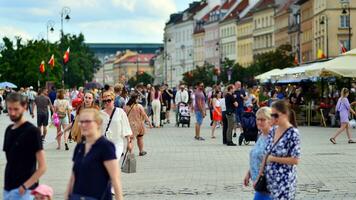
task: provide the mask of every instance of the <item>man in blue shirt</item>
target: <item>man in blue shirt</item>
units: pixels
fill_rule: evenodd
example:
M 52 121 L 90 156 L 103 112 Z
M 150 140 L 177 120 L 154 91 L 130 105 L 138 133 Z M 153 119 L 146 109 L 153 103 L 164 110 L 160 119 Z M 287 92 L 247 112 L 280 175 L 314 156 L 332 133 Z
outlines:
M 236 119 L 237 127 L 241 127 L 240 125 L 242 113 L 244 112 L 244 101 L 248 99 L 248 96 L 247 96 L 245 91 L 244 90 L 241 86 L 241 82 L 240 81 L 236 81 L 235 83 L 235 87 L 234 98 L 235 98 L 238 105 L 235 111 L 235 115 Z M 236 137 L 236 129 L 235 131 L 233 137 Z

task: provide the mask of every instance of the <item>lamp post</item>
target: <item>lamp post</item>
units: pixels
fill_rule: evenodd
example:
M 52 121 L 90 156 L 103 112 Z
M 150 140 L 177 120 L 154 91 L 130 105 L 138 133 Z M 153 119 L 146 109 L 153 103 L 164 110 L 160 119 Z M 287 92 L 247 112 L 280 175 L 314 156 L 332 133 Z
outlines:
M 326 27 L 325 26 L 326 31 L 325 31 L 326 33 L 326 37 L 325 35 L 326 39 L 326 44 L 327 58 L 329 58 L 329 40 L 328 36 L 329 38 L 328 27 L 328 18 L 325 14 L 324 16 L 322 16 L 320 23 L 320 25 L 325 25 Z
M 348 34 L 349 42 L 348 40 L 349 48 L 348 50 L 351 50 L 351 7 L 349 2 L 347 1 L 345 1 L 344 5 L 343 3 L 343 7 L 342 14 L 344 15 L 348 14 Z
M 168 68 L 167 59 L 169 55 L 167 51 L 167 49 L 168 43 L 166 42 L 171 42 L 171 38 L 169 38 L 165 37 L 164 40 L 164 51 L 163 56 L 165 67 L 165 83 L 169 84 L 168 83 Z
M 47 42 L 49 42 L 49 32 L 53 33 L 54 29 L 55 22 L 52 20 L 48 20 L 47 25 L 46 23 L 47 31 Z
M 69 7 L 63 7 L 61 11 L 61 40 L 62 40 L 64 35 L 63 26 L 63 20 L 69 21 L 70 20 L 70 16 L 69 15 L 71 11 Z M 65 84 L 64 83 L 65 70 L 64 69 L 65 67 L 63 62 L 63 67 L 62 65 L 63 70 L 61 71 L 63 71 L 62 76 L 62 86 L 64 89 Z M 66 70 L 67 72 L 67 67 Z

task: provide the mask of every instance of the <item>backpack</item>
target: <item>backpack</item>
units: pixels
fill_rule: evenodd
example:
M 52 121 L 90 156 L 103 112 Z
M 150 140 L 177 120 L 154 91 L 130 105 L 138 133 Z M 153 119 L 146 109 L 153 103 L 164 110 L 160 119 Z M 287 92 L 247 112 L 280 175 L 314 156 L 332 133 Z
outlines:
M 65 101 L 58 101 L 57 106 L 58 110 L 57 111 L 58 117 L 62 119 L 66 117 L 67 115 L 67 109 L 68 111 L 67 106 L 65 103 Z

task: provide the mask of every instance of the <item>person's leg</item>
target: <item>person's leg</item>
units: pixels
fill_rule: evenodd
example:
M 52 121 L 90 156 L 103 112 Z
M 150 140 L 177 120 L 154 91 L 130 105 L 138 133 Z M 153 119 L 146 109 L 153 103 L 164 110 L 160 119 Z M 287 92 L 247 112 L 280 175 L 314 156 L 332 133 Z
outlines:
M 146 150 L 145 152 L 144 150 L 144 146 L 143 135 L 139 135 L 138 137 L 137 135 L 137 143 L 139 150 L 139 156 L 143 156 L 147 154 Z
M 233 143 L 232 140 L 232 134 L 235 123 L 234 122 L 234 115 L 232 114 L 230 115 L 226 115 L 227 119 L 227 128 L 228 126 L 226 133 L 226 142 L 227 144 L 231 144 Z
M 214 133 L 216 128 L 217 122 L 215 121 L 213 121 L 212 128 L 212 136 L 210 137 L 215 138 L 215 134 Z
M 156 102 L 157 104 L 156 100 L 153 100 L 152 103 L 153 118 L 153 123 L 156 128 L 157 126 L 157 117 L 158 113 L 156 112 L 158 112 L 158 108 Z
M 157 100 L 157 114 L 158 112 L 157 116 L 158 128 L 160 127 L 161 123 L 161 111 L 162 107 L 160 102 Z
M 342 123 L 340 127 L 336 132 L 332 138 L 332 139 L 336 140 L 337 137 L 344 131 L 346 127 L 346 123 Z
M 346 127 L 345 127 L 348 139 L 350 142 L 352 139 L 352 138 L 349 128 L 349 123 L 346 123 Z
M 57 142 L 57 150 L 60 150 L 61 146 L 61 137 L 62 135 L 58 133 L 62 130 L 61 129 L 62 124 L 60 122 L 60 124 L 57 128 L 57 134 L 56 138 Z
M 226 114 L 225 110 L 224 112 L 222 112 L 223 119 L 222 124 L 223 127 L 222 130 L 223 144 L 226 144 L 226 134 L 228 126 L 226 115 Z
M 68 140 L 69 132 L 65 131 L 67 132 L 64 132 L 64 136 L 65 150 L 69 150 L 68 144 Z M 68 124 L 63 124 L 63 130 L 67 128 L 68 126 Z
M 197 122 L 195 126 L 195 137 L 197 140 L 200 136 L 200 126 L 198 122 Z
M 43 126 L 43 136 L 42 134 L 43 138 L 44 140 L 46 136 L 48 131 L 47 128 L 47 126 Z

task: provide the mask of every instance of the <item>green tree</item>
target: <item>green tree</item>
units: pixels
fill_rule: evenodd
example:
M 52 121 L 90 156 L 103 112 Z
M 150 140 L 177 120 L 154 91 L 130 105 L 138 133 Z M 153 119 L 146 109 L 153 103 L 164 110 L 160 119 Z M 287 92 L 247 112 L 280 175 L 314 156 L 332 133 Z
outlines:
M 213 78 L 214 74 L 213 73 L 213 68 L 215 68 L 211 65 L 204 65 L 206 66 L 198 67 L 191 71 L 187 72 L 183 74 L 183 81 L 188 85 L 193 86 L 197 84 L 198 82 L 202 82 L 206 85 L 210 85 L 214 84 Z
M 149 74 L 145 72 L 141 73 L 139 73 L 139 75 L 137 77 L 135 76 L 131 78 L 128 81 L 128 85 L 129 83 L 130 87 L 135 87 L 137 84 L 142 83 L 145 85 L 150 84 L 152 84 L 154 80 L 153 76 L 152 76 Z

